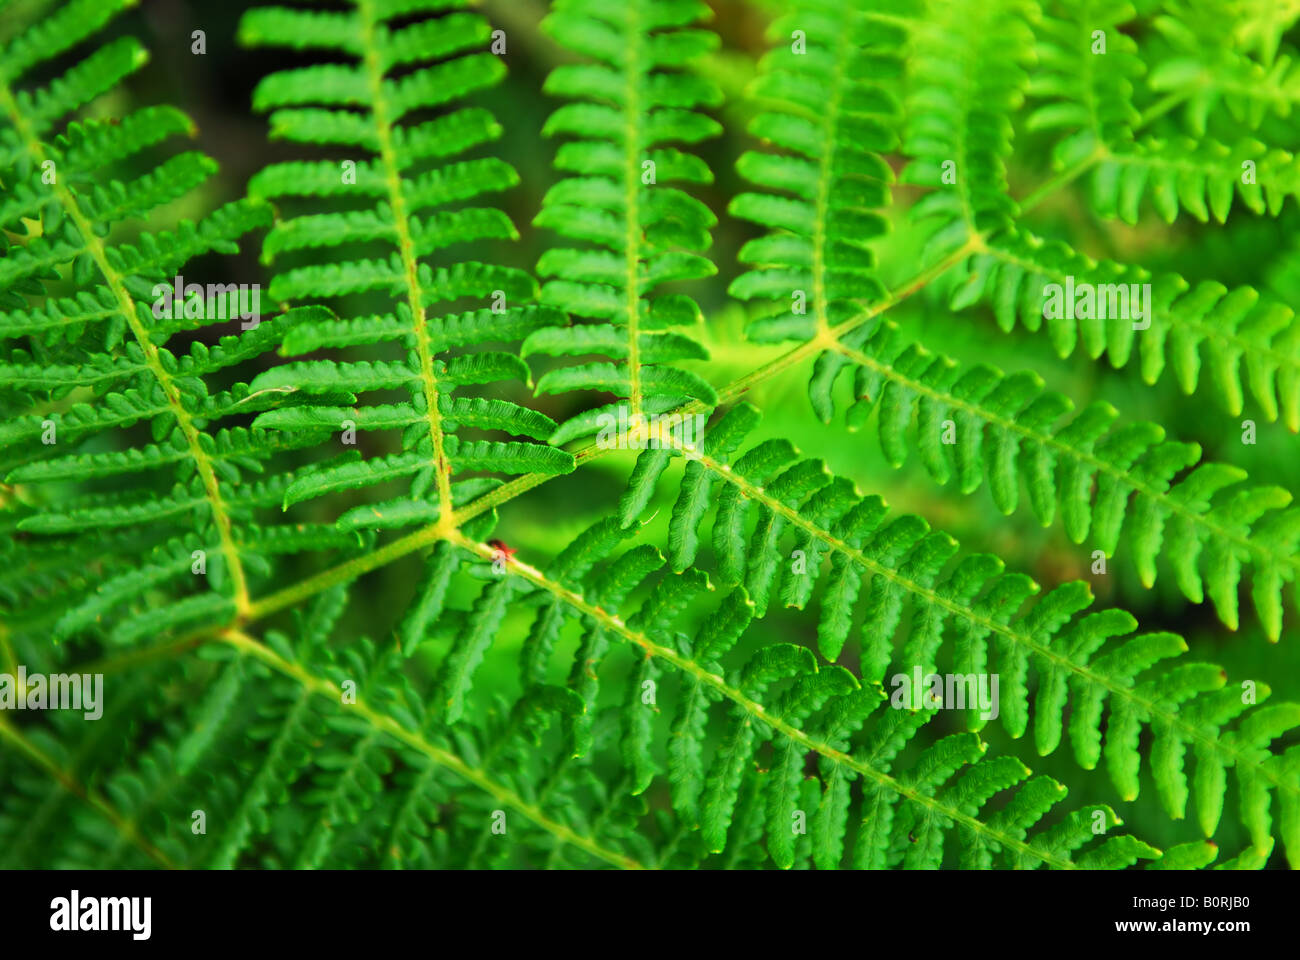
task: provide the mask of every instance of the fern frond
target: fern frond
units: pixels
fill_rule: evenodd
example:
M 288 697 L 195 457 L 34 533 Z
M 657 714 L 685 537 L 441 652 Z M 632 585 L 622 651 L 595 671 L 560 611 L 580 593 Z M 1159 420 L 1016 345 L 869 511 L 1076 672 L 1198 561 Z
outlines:
M 1300 429 L 1300 326 L 1291 307 L 1262 296 L 1249 285 L 1231 289 L 1210 280 L 1192 286 L 1177 273 L 1154 276 L 1142 268 L 1088 258 L 1061 242 L 1045 241 L 1025 230 L 1006 231 L 987 243 L 987 252 L 973 256 L 946 278 L 952 306 L 958 310 L 984 298 L 991 302 L 1000 328 L 1010 332 L 1018 321 L 1029 331 L 1046 332 L 1059 356 L 1069 356 L 1081 345 L 1094 360 L 1105 352 L 1112 367 L 1124 368 L 1137 356 L 1143 380 L 1155 384 L 1169 365 L 1185 395 L 1200 390 L 1202 366 L 1209 368 L 1209 391 L 1232 416 L 1242 413 L 1247 388 L 1268 421 L 1281 419 L 1293 433 Z M 1076 317 L 1073 302 L 1060 311 L 1047 309 L 1053 293 L 1063 293 L 1068 283 L 1072 291 L 1087 283 L 1098 294 L 1089 317 Z M 1133 293 L 1135 284 L 1147 312 L 1141 319 L 1109 308 L 1113 293 Z
M 261 709 L 264 721 L 249 731 L 250 740 L 264 746 L 264 755 L 228 825 L 220 834 L 218 846 L 210 861 L 214 869 L 232 869 L 253 840 L 271 829 L 267 808 L 284 794 L 311 759 L 311 742 L 318 735 L 314 728 L 310 692 L 298 687 L 285 702 L 277 696 Z
M 238 607 L 249 602 L 244 566 L 232 531 L 234 520 L 220 489 L 232 476 L 214 461 L 212 442 L 198 408 L 204 392 L 166 344 L 174 331 L 157 323 L 158 286 L 171 291 L 170 272 L 207 250 L 233 251 L 236 238 L 271 219 L 266 206 L 244 201 L 229 205 L 199 224 L 182 223 L 174 235 L 139 234 L 124 244 L 115 229 L 119 223 L 144 218 L 209 179 L 216 164 L 195 151 L 176 155 L 129 182 L 110 178 L 119 165 L 170 136 L 195 132 L 187 119 L 173 110 L 144 108 L 118 123 L 107 120 L 74 121 L 59 133 L 63 119 L 145 62 L 144 50 L 130 37 L 113 41 L 45 85 L 30 89 L 19 87 L 26 73 L 89 37 L 125 4 L 72 2 L 17 37 L 0 54 L 0 168 L 11 169 L 15 200 L 5 204 L 3 228 L 17 233 L 20 217 L 39 217 L 40 234 L 6 248 L 0 263 L 10 309 L 0 327 L 5 342 L 4 385 L 28 399 L 16 409 L 25 413 L 42 395 L 55 400 L 80 387 L 103 399 L 97 408 L 75 407 L 66 414 L 16 416 L 6 427 L 4 460 L 10 482 L 34 485 L 60 476 L 56 463 L 77 464 L 76 479 L 175 462 L 178 480 L 196 497 L 185 510 L 149 509 L 141 517 L 178 532 L 209 531 L 229 579 L 225 592 Z M 105 430 L 150 417 L 157 447 L 109 454 L 66 454 L 69 441 L 89 441 Z M 44 527 L 44 533 L 73 533 L 95 526 L 93 513 L 86 523 L 70 522 Z M 66 280 L 64 297 L 33 306 L 27 298 L 54 292 L 46 285 Z M 196 328 L 217 316 L 207 310 L 182 326 Z M 19 344 L 25 336 L 41 348 L 30 353 Z M 66 502 L 70 518 L 79 512 L 75 501 Z M 87 541 L 86 557 L 100 552 Z
M 617 612 L 621 598 L 664 561 L 651 564 L 644 548 L 633 548 L 606 563 L 592 595 L 582 595 L 528 566 L 508 558 L 506 569 L 543 595 L 538 624 L 562 614 L 635 651 L 640 664 L 627 698 L 613 709 L 624 719 L 619 751 L 630 773 L 633 794 L 647 787 L 660 767 L 651 755 L 649 726 L 658 696 L 651 663 L 673 668 L 683 679 L 671 750 L 673 807 L 699 813 L 701 856 L 724 850 L 747 782 L 761 793 L 769 855 L 780 868 L 814 856 L 811 837 L 819 837 L 817 867 L 831 870 L 842 864 L 848 827 L 847 786 L 858 779 L 863 783 L 862 828 L 857 835 L 853 865 L 932 867 L 959 855 L 978 865 L 1123 867 L 1159 852 L 1130 836 L 1111 837 L 1080 855 L 1074 851 L 1096 837 L 1088 827 L 1095 809 L 1110 826 L 1118 822 L 1105 806 L 1075 812 L 1067 824 L 1029 835 L 1030 828 L 1065 794 L 1062 786 L 1043 776 L 1020 786 L 1010 803 L 1021 815 L 980 817 L 980 808 L 993 797 L 1025 780 L 1030 772 L 1015 760 L 984 757 L 986 748 L 973 733 L 938 740 L 907 773 L 890 770 L 898 752 L 938 711 L 889 711 L 867 724 L 885 698 L 878 689 L 865 688 L 843 667 L 818 665 L 810 649 L 781 643 L 759 649 L 737 670 L 724 672 L 721 663 L 753 619 L 753 605 L 738 588 L 704 621 L 694 644 L 676 629 L 677 620 L 712 588 L 703 573 L 668 574 L 655 582 L 641 606 L 624 620 Z M 605 560 L 630 532 L 602 522 L 578 537 L 567 550 L 561 576 L 582 580 L 582 571 Z M 706 774 L 699 742 L 711 700 L 732 702 L 722 740 Z M 755 751 L 770 738 L 780 761 L 766 773 L 754 768 Z M 802 775 L 804 759 L 817 754 L 827 786 Z M 491 547 L 457 535 L 453 542 L 485 559 L 494 556 Z M 577 660 L 573 679 L 600 673 L 601 662 Z M 1030 811 L 1017 805 L 1031 794 L 1041 798 Z M 859 746 L 850 747 L 850 737 L 865 732 Z M 799 830 L 800 816 L 811 822 L 811 831 Z
M 1134 107 L 1134 80 L 1146 71 L 1134 41 L 1119 28 L 1132 27 L 1136 12 L 1128 2 L 1063 4 L 1040 24 L 1044 70 L 1032 77 L 1029 94 L 1045 102 L 1030 115 L 1027 128 L 1061 130 L 1066 133 L 1053 149 L 1053 166 L 1070 178 L 1090 169 L 1090 202 L 1098 215 L 1136 225 L 1144 197 L 1169 224 L 1185 210 L 1201 221 L 1225 222 L 1235 197 L 1256 214 L 1278 215 L 1287 196 L 1295 196 L 1300 186 L 1300 167 L 1291 152 L 1242 135 L 1241 125 L 1232 126 L 1230 141 L 1216 131 L 1207 136 L 1206 115 L 1231 88 L 1228 104 L 1235 115 L 1252 114 L 1249 130 L 1258 129 L 1264 108 L 1270 105 L 1283 117 L 1289 112 L 1285 59 L 1270 72 L 1221 42 L 1225 33 L 1219 25 L 1197 34 L 1190 25 L 1214 23 L 1213 17 L 1162 16 L 1154 24 L 1175 49 L 1153 68 L 1144 85 L 1164 97 L 1140 115 Z M 1137 138 L 1136 133 L 1182 102 L 1186 104 L 1187 126 Z
M 264 413 L 256 425 L 280 432 L 340 431 L 348 444 L 349 430 L 401 430 L 401 452 L 385 458 L 338 463 L 288 489 L 284 505 L 342 490 L 364 489 L 396 478 L 413 477 L 401 519 L 447 516 L 459 499 L 452 475 L 471 471 L 564 473 L 573 469 L 572 456 L 543 444 L 462 439 L 455 434 L 463 428 L 536 437 L 545 421 L 513 404 L 456 394 L 460 388 L 530 377 L 515 353 L 477 351 L 442 359 L 451 351 L 492 342 L 510 342 L 563 321 L 562 312 L 533 304 L 535 282 L 521 271 L 472 261 L 437 267 L 427 261 L 447 248 L 476 241 L 513 239 L 518 235 L 508 217 L 493 206 L 439 209 L 509 189 L 519 180 L 512 167 L 493 156 L 440 163 L 500 136 L 500 126 L 480 107 L 459 107 L 432 120 L 412 121 L 425 110 L 445 108 L 497 82 L 505 72 L 500 58 L 484 50 L 491 29 L 478 15 L 457 11 L 404 26 L 396 22 L 416 9 L 357 1 L 348 12 L 322 12 L 273 7 L 251 10 L 240 24 L 243 43 L 324 49 L 347 61 L 282 71 L 263 79 L 253 96 L 256 109 L 271 110 L 272 136 L 344 150 L 351 160 L 277 163 L 255 176 L 249 187 L 254 196 L 304 198 L 303 212 L 279 221 L 264 244 L 263 260 L 295 264 L 275 274 L 270 293 L 279 300 L 318 300 L 374 291 L 391 298 L 388 314 L 339 318 L 331 314 L 295 327 L 281 348 L 289 356 L 330 348 L 400 342 L 405 355 L 399 360 L 348 362 L 316 360 L 284 364 L 257 377 L 251 388 L 292 393 L 351 395 L 400 388 L 411 394 L 408 405 L 347 409 L 320 401 Z M 492 306 L 438 317 L 429 311 L 438 305 L 488 301 Z M 387 253 L 382 260 L 365 255 L 371 249 Z M 422 508 L 431 495 L 436 511 Z
M 922 6 L 923 21 L 914 27 L 909 61 L 907 120 L 902 151 L 912 159 L 900 177 L 903 182 L 935 189 L 913 207 L 916 218 L 938 217 L 953 227 L 934 239 L 938 244 L 1008 224 L 1017 207 L 1007 194 L 1006 161 L 1012 150 L 1012 114 L 1022 106 L 1028 83 L 1027 65 L 1036 57 L 1031 25 L 1040 15 L 1037 4 L 1020 0 L 927 0 Z
M 1026 125 L 1029 130 L 1066 130 L 1066 135 L 1053 147 L 1053 161 L 1060 170 L 1095 153 L 1130 144 L 1141 117 L 1134 105 L 1134 80 L 1145 71 L 1134 40 L 1120 30 L 1136 18 L 1136 10 L 1128 0 L 1082 0 L 1078 2 L 1052 4 L 1036 28 L 1039 36 L 1037 69 L 1030 76 L 1028 95 L 1044 102 L 1029 115 Z
M 686 294 L 658 292 L 663 284 L 711 277 L 717 269 L 705 256 L 716 217 L 703 203 L 675 184 L 710 184 L 714 174 L 701 159 L 674 144 L 690 146 L 717 135 L 722 128 L 699 109 L 718 105 L 722 96 L 714 83 L 684 68 L 717 46 L 716 34 L 689 26 L 710 14 L 707 5 L 696 0 L 632 0 L 617 6 L 593 0 L 559 0 L 542 25 L 561 45 L 584 56 L 588 62 L 558 66 L 545 81 L 544 92 L 575 101 L 557 109 L 546 122 L 545 135 L 574 137 L 559 147 L 554 167 L 568 175 L 549 190 L 534 224 L 591 246 L 548 250 L 537 266 L 544 279 L 540 301 L 596 323 L 544 331 L 525 341 L 524 353 L 604 355 L 616 360 L 558 367 L 539 378 L 537 392 L 598 391 L 626 399 L 632 417 L 661 412 L 691 397 L 711 402 L 716 396 L 706 381 L 670 364 L 708 355 L 690 335 L 671 331 L 701 322 L 699 306 Z
M 1264 65 L 1274 64 L 1282 37 L 1300 17 L 1300 5 L 1294 0 L 1278 0 L 1274 3 L 1267 0 L 1194 0 L 1189 4 L 1178 4 L 1174 9 L 1181 14 L 1216 18 L 1212 21 L 1226 26 L 1225 34 L 1245 53 L 1255 53 Z
M 940 337 L 986 361 L 959 312 L 986 301 L 1003 331 L 1045 332 L 1062 359 L 1080 350 L 1156 383 L 1169 365 L 1181 389 L 1300 428 L 1300 326 L 1293 316 L 1297 166 L 1292 5 L 1240 0 L 919 0 L 767 2 L 767 54 L 749 56 L 757 31 L 707 29 L 704 0 L 554 0 L 542 28 L 560 48 L 543 91 L 561 100 L 539 131 L 560 141 L 534 226 L 558 245 L 523 237 L 510 199 L 522 184 L 488 102 L 511 65 L 538 53 L 527 16 L 493 4 L 510 36 L 462 0 L 275 0 L 240 17 L 243 43 L 288 51 L 252 98 L 283 148 L 232 203 L 210 157 L 174 145 L 198 131 L 172 106 L 127 106 L 126 80 L 148 57 L 133 38 L 94 40 L 132 0 L 15 0 L 0 19 L 0 805 L 0 868 L 456 869 L 681 868 L 1256 869 L 1300 861 L 1300 710 L 1285 683 L 1288 646 L 1238 642 L 1206 657 L 1195 604 L 1207 599 L 1230 629 L 1252 601 L 1266 639 L 1282 638 L 1288 594 L 1300 599 L 1300 514 L 1284 481 L 1300 462 L 1290 445 L 1245 444 L 1234 463 L 1165 389 L 1142 421 L 1122 421 L 1111 403 L 1131 377 L 1070 400 L 1049 382 L 1080 371 L 1053 359 L 1021 374 L 927 350 L 892 311 L 909 299 Z M 1038 583 L 986 546 L 969 551 L 920 515 L 929 494 L 911 489 L 900 513 L 846 479 L 880 464 L 872 451 L 810 435 L 783 377 L 809 360 L 813 416 L 874 430 L 888 465 L 916 455 L 931 478 L 967 494 L 987 485 L 995 512 L 970 507 L 954 523 L 1004 546 L 1017 507 L 1136 569 L 1146 613 L 1097 608 L 1086 582 Z M 714 189 L 716 114 L 753 134 L 736 167 L 746 186 Z M 709 254 L 721 209 L 736 218 L 717 238 L 740 249 L 731 306 L 701 328 L 722 293 Z M 271 288 L 245 283 L 242 237 L 268 227 L 259 258 Z M 509 90 L 515 118 L 543 111 L 527 63 Z M 1039 570 L 1072 564 L 1046 536 Z M 543 283 L 501 247 L 520 238 Z
M 850 430 L 860 429 L 877 410 L 876 430 L 886 459 L 897 468 L 914 448 L 928 473 L 941 484 L 955 478 L 962 494 L 977 491 L 987 478 L 991 497 L 1002 514 L 1016 511 L 1022 480 L 1038 522 L 1050 526 L 1059 508 L 1067 535 L 1077 544 L 1089 538 L 1107 557 L 1114 556 L 1127 523 L 1129 549 L 1144 587 L 1155 584 L 1158 556 L 1167 555 L 1180 588 L 1190 601 L 1202 603 L 1207 591 L 1225 625 L 1238 627 L 1238 586 L 1246 566 L 1254 566 L 1252 597 L 1269 639 L 1277 641 L 1282 629 L 1283 590 L 1288 583 L 1300 584 L 1300 516 L 1287 489 L 1275 486 L 1247 486 L 1247 472 L 1227 464 L 1202 462 L 1199 445 L 1166 440 L 1164 428 L 1146 421 L 1117 426 L 1118 411 L 1101 401 L 1077 411 L 1066 395 L 1044 390 L 1041 378 L 1027 371 L 1009 376 L 984 363 L 965 368 L 906 339 L 891 321 L 864 325 L 819 359 L 813 378 L 814 406 L 829 418 L 833 409 L 831 393 L 839 376 L 853 366 L 855 401 L 845 415 Z
M 1189 138 L 1144 138 L 1122 153 L 1109 153 L 1098 163 L 1091 180 L 1091 199 L 1095 210 L 1104 217 L 1121 219 L 1132 225 L 1138 222 L 1139 206 L 1145 196 L 1166 223 L 1173 223 L 1183 209 L 1204 223 L 1212 216 L 1220 223 L 1226 222 L 1235 194 L 1253 213 L 1278 216 L 1286 199 L 1300 194 L 1300 159 L 1287 151 L 1268 148 L 1257 140 L 1243 140 L 1229 144 Z
M 1259 128 L 1269 113 L 1285 120 L 1300 98 L 1300 76 L 1289 53 L 1277 56 L 1280 33 L 1255 37 L 1260 24 L 1252 24 L 1244 4 L 1226 3 L 1221 0 L 1194 0 L 1187 4 L 1171 4 L 1168 14 L 1155 18 L 1153 24 L 1168 45 L 1167 52 L 1152 69 L 1149 82 L 1152 89 L 1165 95 L 1166 100 L 1179 104 L 1189 131 L 1196 136 L 1205 135 L 1208 117 L 1223 104 L 1233 120 L 1253 130 Z M 1251 44 L 1258 41 L 1263 48 L 1260 61 L 1249 56 Z M 1278 9 L 1278 20 L 1285 20 L 1288 14 Z M 1289 15 L 1292 20 L 1300 13 L 1299 7 Z
M 833 317 L 852 308 L 852 300 L 878 300 L 884 293 L 874 275 L 874 259 L 867 244 L 885 232 L 886 222 L 874 211 L 888 206 L 893 173 L 881 156 L 897 143 L 888 124 L 899 108 L 878 80 L 902 72 L 896 51 L 906 36 L 894 26 L 874 20 L 864 6 L 850 0 L 804 4 L 771 24 L 771 38 L 795 37 L 791 44 L 779 43 L 765 55 L 753 93 L 770 108 L 753 119 L 749 132 L 786 152 L 746 152 L 737 163 L 741 175 L 768 193 L 741 193 L 731 201 L 729 212 L 773 231 L 744 245 L 738 259 L 753 268 L 733 281 L 728 292 L 742 300 L 773 300 L 776 315 L 750 327 L 751 340 L 809 338 L 829 332 Z
M 7 779 L 12 806 L 0 815 L 0 836 L 7 838 L 5 864 L 20 867 L 68 867 L 117 838 L 124 838 L 135 847 L 132 867 L 153 866 L 171 868 L 176 864 L 140 834 L 133 823 L 97 791 L 86 788 L 69 771 L 70 759 L 58 739 L 42 730 L 29 737 L 5 719 L 0 720 L 0 740 L 10 749 L 8 756 L 17 767 Z M 68 853 L 53 861 L 41 844 L 57 833 L 74 835 L 75 841 L 61 846 Z M 74 806 L 74 797 L 84 801 L 84 806 Z
M 773 599 L 803 609 L 825 567 L 817 649 L 831 662 L 841 657 L 854 622 L 862 623 L 858 655 L 864 682 L 882 683 L 892 665 L 932 673 L 950 629 L 956 674 L 979 675 L 992 665 L 1002 681 L 1001 724 L 1015 739 L 1028 732 L 1030 720 L 1029 670 L 1039 677 L 1033 713 L 1035 747 L 1041 755 L 1054 752 L 1067 730 L 1062 711 L 1072 701 L 1068 732 L 1075 759 L 1088 770 L 1104 759 L 1111 781 L 1127 801 L 1138 796 L 1138 733 L 1148 724 L 1158 736 L 1150 764 L 1162 805 L 1175 820 L 1184 817 L 1189 790 L 1182 760 L 1186 744 L 1197 743 L 1196 787 L 1200 825 L 1212 837 L 1221 816 L 1226 767 L 1235 767 L 1243 804 L 1241 815 L 1258 849 L 1270 833 L 1269 792 L 1276 789 L 1288 811 L 1300 793 L 1294 774 L 1295 749 L 1270 753 L 1269 742 L 1300 724 L 1300 707 L 1292 703 L 1247 710 L 1255 699 L 1226 684 L 1226 673 L 1214 664 L 1188 663 L 1151 671 L 1154 665 L 1188 650 L 1182 638 L 1170 633 L 1141 634 L 1118 642 L 1138 626 L 1133 617 L 1120 609 L 1083 614 L 1093 601 L 1085 582 L 1066 583 L 1025 607 L 1039 588 L 1028 576 L 1005 572 L 998 557 L 975 554 L 957 558 L 958 544 L 913 515 L 892 518 L 880 497 L 862 498 L 845 479 L 833 477 L 821 461 L 801 459 L 788 440 L 768 440 L 737 456 L 744 437 L 757 424 L 757 411 L 743 403 L 727 413 L 697 451 L 646 450 L 642 461 L 688 456 L 669 527 L 669 563 L 674 570 L 687 571 L 698 561 L 701 524 L 713 504 L 713 554 L 722 584 L 743 586 L 761 617 Z M 655 484 L 662 472 L 637 465 L 624 504 L 642 504 L 650 499 L 635 487 Z M 1104 747 L 1100 727 L 1102 706 L 1110 702 Z M 980 729 L 988 718 L 970 714 L 970 729 Z M 1222 727 L 1245 712 L 1237 728 Z M 628 512 L 622 522 L 633 524 L 637 513 Z
M 342 658 L 314 643 L 300 644 L 296 651 L 281 634 L 268 647 L 240 634 L 227 639 L 246 658 L 257 661 L 290 678 L 312 693 L 319 708 L 321 695 L 334 703 L 327 723 L 336 734 L 330 760 L 317 772 L 308 800 L 326 811 L 309 845 L 296 851 L 305 866 L 344 850 L 338 835 L 362 818 L 367 809 L 388 799 L 374 796 L 373 771 L 399 761 L 406 771 L 427 771 L 429 764 L 469 782 L 490 798 L 490 804 L 502 804 L 534 824 L 544 835 L 582 850 L 589 855 L 624 868 L 641 866 L 636 860 L 550 816 L 529 799 L 530 790 L 520 794 L 513 789 L 508 767 L 494 767 L 491 775 L 484 769 L 485 751 L 503 755 L 508 748 L 524 770 L 520 747 L 528 747 L 537 723 L 520 713 L 493 745 L 475 744 L 468 734 L 452 747 L 442 730 L 432 722 L 438 713 L 425 711 L 422 700 L 409 689 L 384 694 L 392 679 L 396 652 L 381 654 L 370 647 Z M 492 835 L 485 827 L 492 815 L 491 807 L 468 799 L 456 823 L 438 824 L 439 833 L 450 826 L 462 837 Z M 365 865 L 390 855 L 372 847 L 352 851 L 353 865 Z M 402 833 L 403 844 L 423 846 L 418 833 Z M 355 703 L 343 692 L 346 686 L 356 686 Z M 369 783 L 369 795 L 357 789 L 360 783 Z M 527 839 L 520 847 L 527 849 L 532 845 Z

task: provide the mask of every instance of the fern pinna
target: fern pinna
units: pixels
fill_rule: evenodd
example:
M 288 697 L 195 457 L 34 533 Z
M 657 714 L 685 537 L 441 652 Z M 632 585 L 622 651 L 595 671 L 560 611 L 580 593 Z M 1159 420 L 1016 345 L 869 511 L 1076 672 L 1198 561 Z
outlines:
M 244 384 L 209 393 L 204 379 L 259 355 L 275 343 L 285 321 L 254 322 L 207 345 L 197 341 L 187 351 L 166 346 L 178 334 L 227 317 L 228 305 L 191 296 L 160 311 L 157 304 L 183 266 L 208 251 L 231 253 L 242 234 L 270 222 L 270 208 L 251 200 L 233 201 L 196 223 L 182 220 L 169 230 L 127 233 L 120 228 L 183 196 L 213 175 L 217 163 L 197 151 L 182 152 L 126 180 L 116 179 L 126 161 L 161 142 L 195 132 L 188 118 L 171 108 L 145 108 L 120 119 L 69 120 L 69 115 L 140 67 L 148 57 L 138 42 L 126 37 L 99 47 L 50 80 L 25 85 L 23 77 L 92 34 L 124 4 L 73 2 L 7 44 L 2 67 L 4 200 L 4 362 L 0 374 L 8 412 L 3 433 L 5 481 L 16 486 L 6 517 L 6 596 L 13 623 L 67 637 L 125 602 L 138 601 L 113 627 L 111 637 L 124 641 L 192 617 L 248 610 L 251 575 L 265 569 L 279 531 L 252 523 L 253 508 L 278 500 L 281 478 L 255 483 L 263 461 L 281 448 L 278 437 L 240 427 L 218 428 L 218 421 L 262 407 Z M 140 590 L 182 578 L 190 589 L 167 611 L 138 604 Z M 152 436 L 126 449 L 96 449 L 103 435 L 146 421 Z M 16 538 L 42 534 L 42 542 L 27 549 Z M 55 484 L 77 480 L 71 493 Z
M 324 494 L 411 477 L 410 497 L 362 507 L 355 526 L 397 527 L 448 516 L 456 503 L 485 491 L 483 479 L 451 482 L 455 472 L 558 473 L 573 469 L 572 457 L 543 443 L 461 438 L 459 427 L 545 439 L 555 426 L 547 417 L 502 399 L 456 394 L 456 389 L 530 377 L 518 354 L 482 349 L 443 359 L 453 348 L 512 341 L 563 320 L 561 311 L 533 303 L 536 283 L 523 271 L 471 261 L 436 267 L 422 261 L 453 245 L 517 235 L 507 215 L 492 207 L 443 208 L 507 189 L 519 179 L 510 165 L 492 156 L 438 164 L 500 136 L 500 126 L 481 106 L 453 108 L 432 119 L 412 120 L 494 83 L 505 70 L 499 57 L 480 49 L 489 38 L 490 26 L 476 14 L 454 13 L 396 29 L 389 24 L 413 8 L 397 3 L 358 4 L 348 13 L 270 7 L 250 12 L 239 28 L 244 42 L 324 50 L 350 61 L 285 70 L 264 79 L 253 96 L 256 109 L 271 109 L 271 136 L 349 151 L 355 158 L 278 164 L 261 171 L 249 186 L 252 195 L 267 198 L 302 197 L 317 201 L 313 212 L 279 220 L 263 246 L 268 262 L 301 253 L 302 261 L 275 274 L 269 291 L 278 301 L 384 292 L 388 312 L 298 323 L 280 347 L 290 357 L 328 348 L 399 342 L 403 359 L 349 362 L 311 361 L 281 365 L 260 375 L 253 388 L 309 393 L 335 402 L 267 412 L 258 425 L 286 432 L 402 429 L 402 452 L 373 460 L 343 456 L 286 489 L 285 505 Z M 411 402 L 351 407 L 357 393 L 407 389 Z M 432 316 L 429 308 L 458 303 L 474 306 L 462 313 Z
M 556 3 L 541 28 L 587 60 L 557 67 L 548 77 L 543 91 L 577 101 L 554 110 L 543 128 L 544 135 L 573 137 L 556 150 L 555 169 L 565 174 L 547 193 L 534 224 L 601 249 L 558 247 L 547 250 L 536 267 L 545 279 L 541 299 L 579 318 L 601 321 L 538 331 L 525 341 L 524 355 L 603 355 L 617 360 L 562 366 L 546 373 L 537 384 L 538 393 L 584 390 L 611 393 L 626 400 L 599 408 L 568 424 L 556 439 L 568 441 L 593 432 L 600 416 L 626 404 L 628 418 L 665 413 L 691 398 L 712 402 L 715 390 L 698 375 L 670 364 L 709 356 L 696 340 L 671 328 L 696 326 L 702 319 L 698 305 L 688 294 L 656 292 L 662 284 L 711 277 L 718 269 L 705 255 L 716 216 L 687 190 L 669 184 L 709 184 L 714 174 L 700 158 L 671 144 L 691 145 L 720 133 L 719 124 L 700 109 L 720 102 L 720 91 L 706 78 L 682 69 L 718 45 L 714 33 L 689 26 L 710 12 L 700 0 L 609 4 L 594 0 Z
M 0 865 L 69 867 L 1254 869 L 1300 863 L 1300 705 L 1293 661 L 1300 513 L 1290 499 L 1300 455 L 1300 326 L 1294 315 L 1296 151 L 1293 20 L 1240 4 L 933 0 L 795 0 L 753 4 L 766 46 L 757 51 L 701 0 L 553 0 L 535 24 L 460 0 L 360 0 L 251 7 L 227 42 L 285 61 L 257 82 L 250 105 L 272 140 L 240 200 L 204 153 L 169 150 L 197 128 L 175 108 L 102 102 L 147 59 L 136 40 L 96 40 L 128 2 L 70 0 L 38 20 L 29 9 L 0 25 L 0 326 L 4 534 L 0 575 Z M 102 714 L 36 707 L 9 677 L 74 673 L 103 680 Z M 1219 236 L 1258 255 L 1214 260 Z M 260 270 L 235 246 L 259 230 Z M 808 401 L 788 403 L 794 367 Z

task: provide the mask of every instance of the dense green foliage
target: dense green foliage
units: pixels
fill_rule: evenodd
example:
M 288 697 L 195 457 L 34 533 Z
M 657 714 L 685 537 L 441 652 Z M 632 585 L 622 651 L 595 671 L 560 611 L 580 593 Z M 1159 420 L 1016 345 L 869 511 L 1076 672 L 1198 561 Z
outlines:
M 266 65 L 249 106 L 266 131 L 243 198 L 206 153 L 170 145 L 200 131 L 172 106 L 132 107 L 125 91 L 149 57 L 115 22 L 130 0 L 9 0 L 0 29 L 0 675 L 103 674 L 102 717 L 71 710 L 0 713 L 0 867 L 70 867 L 1262 868 L 1300 865 L 1300 509 L 1290 503 L 1300 472 L 1300 212 L 1294 13 L 1228 0 L 787 0 L 710 6 L 701 0 L 357 1 L 252 7 L 192 60 L 242 54 Z M 993 705 L 899 697 L 899 676 L 994 677 Z M 1051 287 L 1105 289 L 1150 290 L 1129 312 L 1048 309 Z M 227 284 L 260 284 L 260 307 L 249 307 Z M 159 309 L 184 281 L 208 286 Z

